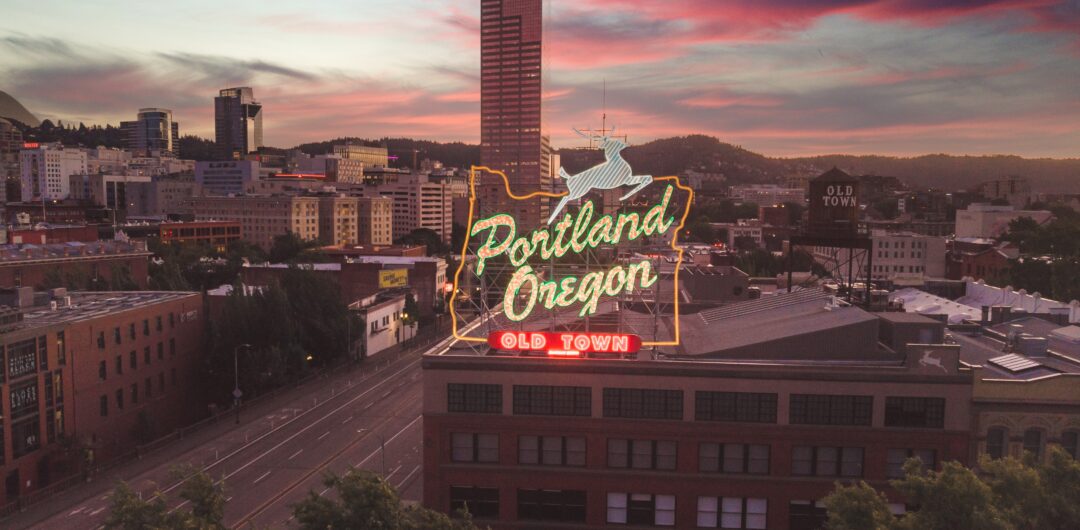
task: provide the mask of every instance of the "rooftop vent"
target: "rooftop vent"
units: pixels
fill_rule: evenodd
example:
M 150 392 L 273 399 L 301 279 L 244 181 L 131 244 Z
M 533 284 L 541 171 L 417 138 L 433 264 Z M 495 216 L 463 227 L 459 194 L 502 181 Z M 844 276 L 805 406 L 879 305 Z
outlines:
M 1005 370 L 1011 373 L 1018 373 L 1036 368 L 1044 366 L 1038 362 L 1018 354 L 1008 354 L 1002 356 L 996 357 L 988 360 L 989 363 Z

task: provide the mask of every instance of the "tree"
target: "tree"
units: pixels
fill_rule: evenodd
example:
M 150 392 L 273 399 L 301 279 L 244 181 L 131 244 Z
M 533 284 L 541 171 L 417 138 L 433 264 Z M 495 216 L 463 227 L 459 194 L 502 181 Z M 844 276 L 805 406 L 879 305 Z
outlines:
M 925 472 L 917 459 L 910 459 L 904 466 L 905 477 L 890 483 L 913 509 L 898 518 L 882 518 L 881 514 L 889 512 L 886 497 L 864 483 L 847 487 L 839 486 L 825 500 L 829 515 L 828 528 L 832 530 L 867 528 L 886 530 L 1034 530 L 1080 527 L 1080 505 L 1075 500 L 1080 497 L 1080 464 L 1058 446 L 1049 446 L 1046 463 L 1038 463 L 1029 453 L 1024 459 L 1010 458 L 992 460 L 984 456 L 980 461 L 977 473 L 956 462 L 945 462 L 940 471 Z
M 888 508 L 886 496 L 861 480 L 858 484 L 850 486 L 837 485 L 837 489 L 823 500 L 829 515 L 827 530 L 887 530 L 891 528 L 893 523 L 893 517 Z
M 431 229 L 425 228 L 416 228 L 408 234 L 398 239 L 395 243 L 405 245 L 426 245 L 427 256 L 432 256 L 445 254 L 447 250 L 440 235 Z
M 321 257 L 313 256 L 311 250 L 319 248 L 319 242 L 315 240 L 306 241 L 300 238 L 297 234 L 290 232 L 274 237 L 272 246 L 269 252 L 269 260 L 274 263 L 288 263 L 303 259 L 308 260 L 317 259 L 321 261 Z
M 455 521 L 443 514 L 421 507 L 404 507 L 397 493 L 385 479 L 369 471 L 350 469 L 344 476 L 329 474 L 324 478 L 324 485 L 335 490 L 337 496 L 323 496 L 311 490 L 304 499 L 293 506 L 293 515 L 303 530 L 351 529 L 355 528 L 397 530 L 427 529 L 442 530 L 472 530 L 476 528 L 467 513 Z
M 182 529 L 216 530 L 224 529 L 223 518 L 226 499 L 223 482 L 215 482 L 205 471 L 189 466 L 183 466 L 171 469 L 169 474 L 175 479 L 184 481 L 179 494 L 180 498 L 189 502 L 191 510 L 169 510 L 163 492 L 156 492 L 147 500 L 143 500 L 126 482 L 120 482 L 110 495 L 110 508 L 104 527 L 111 530 Z

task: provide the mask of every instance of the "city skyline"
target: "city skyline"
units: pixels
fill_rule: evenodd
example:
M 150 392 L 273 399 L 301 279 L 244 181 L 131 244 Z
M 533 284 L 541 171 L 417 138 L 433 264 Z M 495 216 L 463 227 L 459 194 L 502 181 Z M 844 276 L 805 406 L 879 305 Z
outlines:
M 604 81 L 608 119 L 637 144 L 658 137 L 702 133 L 776 157 L 834 153 L 909 155 L 940 152 L 959 154 L 1014 154 L 1032 157 L 1077 157 L 1079 98 L 1074 85 L 1080 74 L 1080 7 L 1075 1 L 1053 2 L 829 2 L 809 6 L 785 1 L 717 3 L 691 0 L 673 3 L 593 0 L 575 3 L 545 2 L 544 127 L 556 147 L 578 146 L 570 127 L 599 127 Z M 327 4 L 305 11 L 271 5 L 236 3 L 237 18 L 221 17 L 209 5 L 100 7 L 15 3 L 0 31 L 0 71 L 8 82 L 0 86 L 41 118 L 117 124 L 142 106 L 170 108 L 186 133 L 213 138 L 213 95 L 228 86 L 253 86 L 265 108 L 266 144 L 282 147 L 341 136 L 407 136 L 438 140 L 479 141 L 479 3 L 472 0 L 416 3 L 365 2 L 363 6 Z M 173 16 L 174 24 L 146 25 L 145 20 Z

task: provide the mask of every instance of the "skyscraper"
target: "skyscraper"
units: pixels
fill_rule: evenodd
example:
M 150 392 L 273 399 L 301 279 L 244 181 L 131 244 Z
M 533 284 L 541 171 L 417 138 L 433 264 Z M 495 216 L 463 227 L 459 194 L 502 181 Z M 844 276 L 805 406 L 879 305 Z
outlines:
M 253 92 L 250 87 L 223 88 L 219 92 L 219 96 L 215 98 L 215 120 L 216 142 L 220 157 L 226 159 L 240 159 L 262 146 L 262 105 L 254 100 Z
M 121 129 L 124 135 L 125 147 L 130 150 L 147 154 L 156 151 L 162 153 L 171 153 L 175 156 L 179 156 L 178 133 L 178 124 L 172 120 L 172 110 L 161 108 L 143 108 L 138 111 L 137 120 L 121 122 Z
M 481 164 L 505 172 L 515 193 L 529 193 L 535 191 L 551 191 L 551 179 L 541 168 L 545 152 L 541 136 L 541 60 L 542 0 L 481 0 Z M 537 226 L 547 217 L 549 205 L 542 201 L 512 201 L 507 198 L 499 184 L 487 178 L 477 190 L 483 211 L 501 211 L 511 213 L 525 226 Z

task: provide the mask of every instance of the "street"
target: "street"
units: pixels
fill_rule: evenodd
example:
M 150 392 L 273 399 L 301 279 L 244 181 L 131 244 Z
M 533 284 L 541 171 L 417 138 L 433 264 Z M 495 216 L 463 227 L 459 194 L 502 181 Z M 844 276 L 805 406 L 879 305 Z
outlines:
M 353 466 L 384 474 L 405 500 L 419 500 L 421 495 L 420 414 L 421 409 L 420 348 L 392 357 L 367 359 L 361 369 L 337 372 L 275 398 L 273 405 L 263 404 L 241 411 L 242 424 L 234 426 L 231 421 L 209 428 L 223 431 L 135 476 L 122 475 L 145 499 L 156 491 L 165 492 L 173 509 L 183 506 L 177 496 L 180 482 L 169 477 L 169 469 L 178 464 L 201 466 L 217 480 L 224 480 L 226 489 L 225 524 L 230 527 L 252 524 L 257 528 L 287 528 L 291 519 L 291 505 L 304 497 L 310 490 L 326 493 L 321 479 L 326 471 L 341 473 Z M 99 484 L 98 493 L 62 508 L 47 500 L 4 522 L 6 528 L 99 528 L 108 514 L 110 484 Z M 177 450 L 172 447 L 165 447 L 161 454 Z M 41 511 L 54 512 L 44 519 Z

